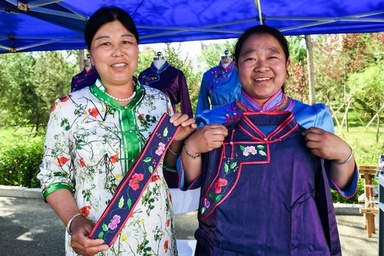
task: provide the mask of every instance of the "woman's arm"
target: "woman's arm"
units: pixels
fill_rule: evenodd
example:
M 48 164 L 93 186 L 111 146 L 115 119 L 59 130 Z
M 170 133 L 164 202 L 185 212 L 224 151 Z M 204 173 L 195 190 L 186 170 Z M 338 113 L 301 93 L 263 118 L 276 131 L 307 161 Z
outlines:
M 346 142 L 336 135 L 319 128 L 313 127 L 303 132 L 306 142 L 306 146 L 310 149 L 313 154 L 326 160 L 330 161 L 330 166 L 329 175 L 332 180 L 339 188 L 343 189 L 347 187 L 350 183 L 352 181 L 355 168 L 355 161 L 352 149 Z
M 84 255 L 93 255 L 106 250 L 109 248 L 108 245 L 104 244 L 104 240 L 100 239 L 89 239 L 88 236 L 92 230 L 93 226 L 92 222 L 82 215 L 76 215 L 80 212 L 71 192 L 66 189 L 60 189 L 49 194 L 46 198 L 47 202 L 67 227 L 67 231 L 71 234 L 71 245 L 74 250 L 77 254 Z M 71 219 L 71 223 L 67 224 Z
M 210 124 L 202 127 L 192 134 L 184 143 L 181 155 L 181 160 L 183 167 L 185 176 L 185 182 L 189 184 L 194 181 L 197 177 L 201 175 L 202 171 L 202 163 L 201 154 L 208 152 L 221 146 L 225 138 L 228 134 L 228 130 L 225 126 L 218 124 Z

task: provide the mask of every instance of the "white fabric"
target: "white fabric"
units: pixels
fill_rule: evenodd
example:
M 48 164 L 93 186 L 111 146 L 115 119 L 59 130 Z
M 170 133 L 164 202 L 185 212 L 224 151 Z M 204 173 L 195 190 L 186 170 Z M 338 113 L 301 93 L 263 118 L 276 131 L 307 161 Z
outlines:
M 194 211 L 198 209 L 200 194 L 200 188 L 192 190 L 183 191 L 177 188 L 171 188 L 170 191 L 172 200 L 173 210 L 174 214 L 183 214 L 189 212 Z

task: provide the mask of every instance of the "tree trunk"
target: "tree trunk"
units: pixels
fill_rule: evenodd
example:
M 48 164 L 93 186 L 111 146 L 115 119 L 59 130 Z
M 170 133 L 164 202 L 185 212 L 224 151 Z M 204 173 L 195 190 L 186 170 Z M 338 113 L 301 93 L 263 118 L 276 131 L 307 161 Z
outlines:
M 311 39 L 310 35 L 305 35 L 305 39 L 307 52 L 307 60 L 308 64 L 307 65 L 308 69 L 308 73 L 309 95 L 309 104 L 311 105 L 316 103 L 315 92 L 315 85 L 313 61 L 313 53 Z
M 80 72 L 84 69 L 84 61 L 85 59 L 84 50 L 79 50 L 78 53 L 78 58 L 79 62 Z

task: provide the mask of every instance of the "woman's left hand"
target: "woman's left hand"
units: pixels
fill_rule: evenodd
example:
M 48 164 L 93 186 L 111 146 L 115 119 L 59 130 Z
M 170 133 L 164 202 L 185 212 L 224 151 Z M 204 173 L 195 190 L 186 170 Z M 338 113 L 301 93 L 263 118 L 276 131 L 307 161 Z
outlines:
M 174 139 L 176 141 L 182 141 L 186 139 L 189 135 L 197 129 L 197 125 L 195 122 L 194 118 L 189 118 L 188 114 L 183 114 L 179 112 L 177 112 L 170 118 L 170 122 L 174 125 L 177 126 L 181 125 L 181 128 L 177 134 Z
M 336 135 L 319 128 L 312 127 L 303 132 L 303 135 L 306 141 L 306 145 L 311 151 L 315 155 L 324 159 L 328 160 L 332 160 L 337 162 L 341 162 L 348 158 L 351 152 L 351 148 L 349 146 L 346 142 Z

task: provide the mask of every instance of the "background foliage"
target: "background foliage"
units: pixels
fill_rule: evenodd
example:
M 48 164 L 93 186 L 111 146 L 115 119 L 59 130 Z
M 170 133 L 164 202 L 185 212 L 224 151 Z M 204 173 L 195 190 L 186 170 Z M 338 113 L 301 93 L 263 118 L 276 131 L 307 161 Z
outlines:
M 335 132 L 353 147 L 358 165 L 377 165 L 379 155 L 383 153 L 384 140 L 380 129 L 383 123 L 380 117 L 383 111 L 384 71 L 384 33 L 372 34 L 324 35 L 312 36 L 314 58 L 316 101 L 328 104 L 336 124 Z M 55 99 L 69 92 L 71 77 L 80 71 L 77 51 L 56 51 L 51 52 L 15 53 L 0 55 L 0 147 L 4 150 L 0 151 L 0 184 L 34 187 L 39 187 L 36 177 L 42 156 L 44 134 L 51 106 Z M 206 70 L 218 64 L 226 49 L 232 54 L 236 40 L 228 40 L 222 43 L 213 43 L 204 49 L 198 59 L 201 69 L 193 68 L 190 56 L 181 54 L 181 45 L 165 44 L 162 53 L 171 65 L 183 71 L 186 77 L 193 109 L 196 106 L 202 75 Z M 291 63 L 289 70 L 289 78 L 284 86 L 287 95 L 308 103 L 308 87 L 307 50 L 302 36 L 287 37 L 290 45 Z M 146 47 L 140 54 L 136 76 L 150 65 L 157 53 L 150 47 Z M 340 197 L 337 193 L 333 193 L 334 201 L 357 203 L 357 196 L 362 193 L 363 185 L 360 180 L 358 194 L 353 198 L 346 200 Z

